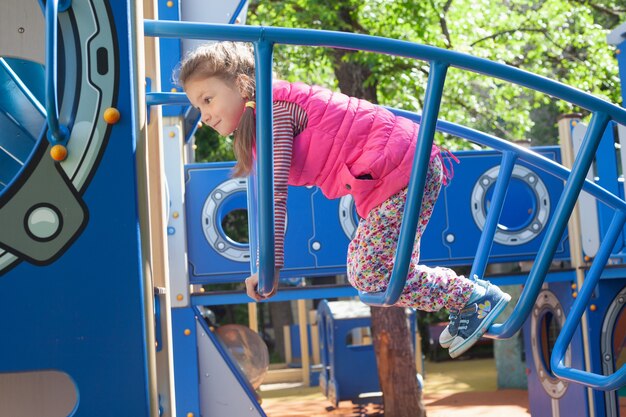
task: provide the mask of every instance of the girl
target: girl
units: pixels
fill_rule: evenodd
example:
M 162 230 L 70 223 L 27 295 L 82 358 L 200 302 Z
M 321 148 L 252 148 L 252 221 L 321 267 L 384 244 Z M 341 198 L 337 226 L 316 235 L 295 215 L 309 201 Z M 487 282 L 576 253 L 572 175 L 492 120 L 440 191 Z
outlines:
M 347 274 L 351 285 L 364 292 L 385 291 L 392 270 L 414 153 L 419 125 L 363 100 L 349 97 L 320 87 L 275 80 L 273 87 L 273 110 L 276 255 L 276 281 L 283 262 L 283 252 L 287 190 L 288 185 L 318 186 L 329 199 L 351 194 L 361 220 L 348 249 Z M 447 268 L 431 268 L 418 264 L 420 239 L 429 220 L 441 187 L 451 177 L 443 166 L 439 148 L 433 144 L 414 249 L 405 288 L 397 304 L 427 311 L 437 311 L 445 306 L 450 312 L 450 323 L 440 337 L 440 343 L 454 358 L 463 353 L 480 338 L 509 302 L 510 296 L 486 281 L 468 279 Z M 192 105 L 200 109 L 202 122 L 224 136 L 234 134 L 234 152 L 237 160 L 233 176 L 246 176 L 251 172 L 255 155 L 255 93 L 254 60 L 252 49 L 244 43 L 219 42 L 200 47 L 184 59 L 180 66 L 179 80 Z M 256 274 L 245 280 L 248 295 L 259 302 L 262 298 L 256 291 L 258 279 Z

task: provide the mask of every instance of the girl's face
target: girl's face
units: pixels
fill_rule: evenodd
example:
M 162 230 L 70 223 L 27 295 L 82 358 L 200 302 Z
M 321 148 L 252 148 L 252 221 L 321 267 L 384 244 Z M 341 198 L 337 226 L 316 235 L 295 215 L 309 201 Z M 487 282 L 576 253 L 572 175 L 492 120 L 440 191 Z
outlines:
M 235 85 L 230 85 L 223 80 L 217 77 L 197 78 L 188 79 L 184 86 L 185 92 L 193 106 L 199 109 L 201 113 L 201 121 L 215 130 L 222 136 L 226 136 L 232 134 L 238 125 L 245 108 L 245 98 L 243 98 Z

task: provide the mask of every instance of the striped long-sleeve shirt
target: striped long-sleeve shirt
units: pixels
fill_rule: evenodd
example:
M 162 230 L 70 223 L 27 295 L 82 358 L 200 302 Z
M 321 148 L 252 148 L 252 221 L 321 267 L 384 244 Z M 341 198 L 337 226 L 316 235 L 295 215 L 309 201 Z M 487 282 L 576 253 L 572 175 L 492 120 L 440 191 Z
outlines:
M 275 268 L 282 268 L 284 264 L 284 243 L 286 220 L 286 209 L 288 186 L 288 181 L 292 158 L 293 140 L 307 125 L 307 116 L 304 110 L 297 104 L 283 101 L 276 101 L 273 106 L 274 163 L 274 188 L 275 210 Z

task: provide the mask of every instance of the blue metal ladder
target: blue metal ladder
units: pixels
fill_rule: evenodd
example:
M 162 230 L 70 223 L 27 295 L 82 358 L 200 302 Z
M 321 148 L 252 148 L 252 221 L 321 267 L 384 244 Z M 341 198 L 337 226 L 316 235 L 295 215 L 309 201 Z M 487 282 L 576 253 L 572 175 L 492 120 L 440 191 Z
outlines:
M 501 168 L 471 273 L 482 276 L 485 269 L 515 162 L 520 159 L 567 181 L 555 210 L 520 299 L 511 316 L 505 323 L 491 326 L 490 337 L 507 339 L 519 330 L 532 308 L 544 281 L 558 242 L 564 231 L 578 196 L 583 189 L 616 211 L 614 218 L 553 350 L 551 361 L 553 373 L 560 378 L 602 390 L 613 390 L 626 384 L 626 367 L 622 368 L 612 375 L 605 376 L 568 368 L 564 364 L 565 353 L 581 316 L 626 220 L 626 202 L 585 179 L 602 136 L 610 120 L 626 126 L 626 110 L 579 90 L 519 69 L 457 52 L 402 41 L 349 33 L 269 27 L 236 27 L 225 25 L 154 21 L 147 20 L 144 25 L 146 36 L 243 41 L 252 42 L 255 47 L 257 89 L 258 220 L 258 234 L 259 250 L 259 293 L 270 294 L 274 289 L 274 226 L 272 160 L 272 57 L 274 44 L 315 45 L 348 49 L 355 49 L 414 58 L 430 62 L 430 68 L 421 123 L 394 268 L 386 291 L 378 293 L 360 293 L 361 300 L 372 305 L 390 306 L 396 303 L 404 288 L 414 241 L 431 147 L 436 129 L 445 130 L 445 123 L 437 120 L 446 74 L 450 66 L 502 79 L 562 99 L 592 112 L 591 123 L 571 171 L 561 166 L 513 144 L 476 132 L 477 142 L 503 152 Z M 251 251 L 256 251 L 255 245 L 251 243 Z

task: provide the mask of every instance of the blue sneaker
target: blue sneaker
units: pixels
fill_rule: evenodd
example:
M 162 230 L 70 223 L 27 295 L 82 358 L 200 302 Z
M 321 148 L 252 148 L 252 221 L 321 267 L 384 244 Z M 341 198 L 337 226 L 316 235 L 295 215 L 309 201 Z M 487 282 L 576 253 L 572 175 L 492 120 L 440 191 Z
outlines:
M 458 333 L 459 323 L 459 316 L 460 310 L 456 309 L 449 309 L 449 323 L 439 336 L 439 341 L 440 345 L 444 348 L 449 348 L 452 342 Z M 487 290 L 490 285 L 490 282 L 484 280 L 478 279 L 475 274 L 473 281 L 477 284 L 483 286 Z
M 486 291 L 486 294 L 475 302 L 467 305 L 460 311 L 458 320 L 459 322 L 457 335 L 453 340 L 449 348 L 449 353 L 452 358 L 456 358 L 465 352 L 479 340 L 488 329 L 498 316 L 506 307 L 511 298 L 509 294 L 505 293 L 498 287 L 494 285 L 489 285 Z

